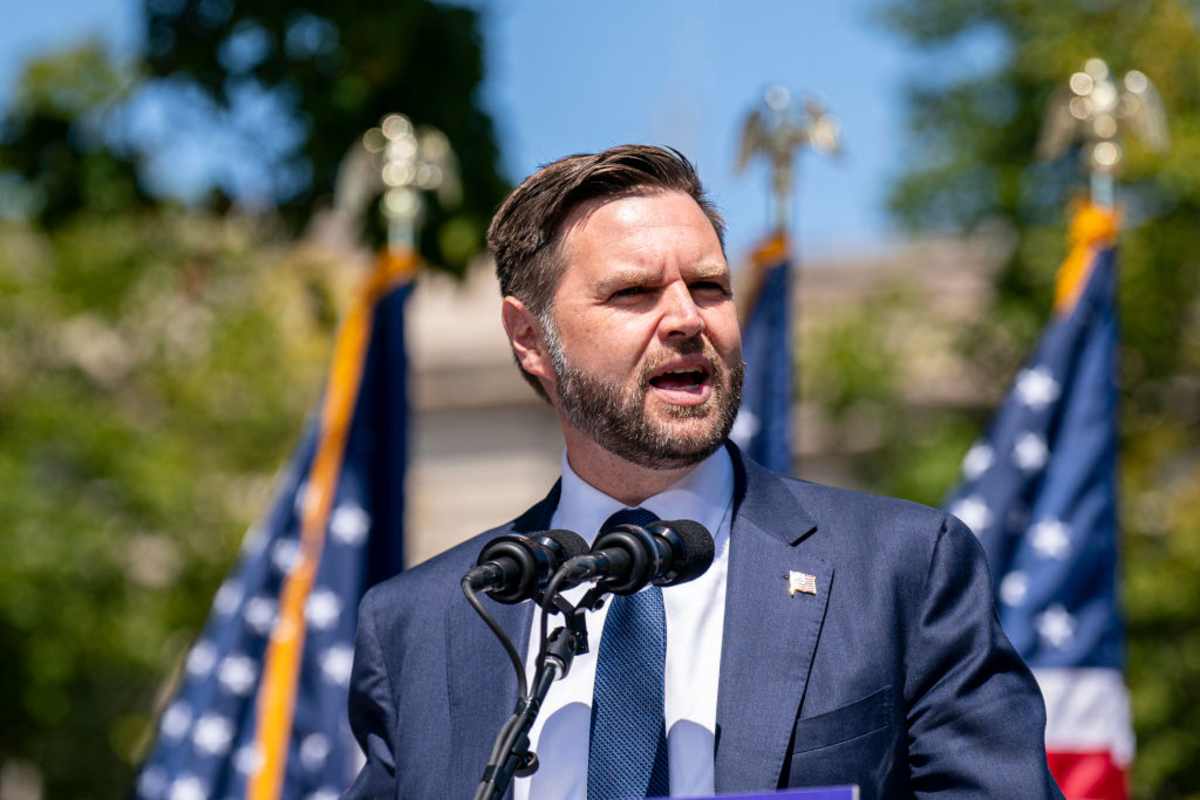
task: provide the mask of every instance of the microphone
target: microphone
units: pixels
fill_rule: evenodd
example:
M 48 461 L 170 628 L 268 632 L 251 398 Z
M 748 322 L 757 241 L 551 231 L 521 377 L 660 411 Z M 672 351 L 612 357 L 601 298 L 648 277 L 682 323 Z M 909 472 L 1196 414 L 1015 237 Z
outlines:
M 568 530 L 556 529 L 527 535 L 514 533 L 498 536 L 485 545 L 474 566 L 463 579 L 475 591 L 483 590 L 499 603 L 514 604 L 531 598 L 546 585 L 558 569 L 569 560 L 587 552 L 589 546 L 580 535 Z
M 644 527 L 630 524 L 622 524 L 600 534 L 593 545 L 590 553 L 572 558 L 564 567 L 570 574 L 572 585 L 598 577 L 600 589 L 619 595 L 631 595 L 650 583 L 660 586 L 674 586 L 697 578 L 707 570 L 713 561 L 715 550 L 713 538 L 704 526 L 692 520 L 654 521 Z

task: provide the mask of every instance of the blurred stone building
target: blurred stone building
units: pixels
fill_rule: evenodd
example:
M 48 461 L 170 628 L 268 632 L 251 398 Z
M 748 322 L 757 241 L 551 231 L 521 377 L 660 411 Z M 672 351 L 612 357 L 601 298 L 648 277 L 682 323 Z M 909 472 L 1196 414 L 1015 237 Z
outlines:
M 489 264 L 480 264 L 463 283 L 439 274 L 425 274 L 413 295 L 408 312 L 412 405 L 412 446 L 408 484 L 408 560 L 415 564 L 470 536 L 514 517 L 545 494 L 557 475 L 563 450 L 555 416 L 519 377 L 499 322 L 499 291 Z M 872 302 L 887 309 L 890 351 L 896 354 L 906 403 L 934 408 L 984 403 L 975 387 L 984 385 L 954 353 L 953 339 L 964 323 L 977 316 L 988 303 L 991 274 L 1005 254 L 998 244 L 945 238 L 923 241 L 853 258 L 805 262 L 795 282 L 800 370 L 805 368 L 806 344 L 845 315 L 856 313 Z M 868 411 L 835 424 L 822 411 L 819 404 L 800 401 L 794 410 L 796 475 L 841 486 L 852 484 L 849 461 L 874 447 L 873 430 L 879 428 Z M 906 298 L 903 308 L 888 309 L 889 297 L 900 293 Z

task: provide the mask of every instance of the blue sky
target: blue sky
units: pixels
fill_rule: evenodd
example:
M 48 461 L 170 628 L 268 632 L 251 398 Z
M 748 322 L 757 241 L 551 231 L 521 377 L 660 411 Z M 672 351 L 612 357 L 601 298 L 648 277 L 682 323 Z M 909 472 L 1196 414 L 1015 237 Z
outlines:
M 739 177 L 733 167 L 742 117 L 771 82 L 821 100 L 841 122 L 846 152 L 837 162 L 815 154 L 804 157 L 795 202 L 801 252 L 821 257 L 881 247 L 894 237 L 883 206 L 889 179 L 900 168 L 906 152 L 901 88 L 906 78 L 928 63 L 871 20 L 872 0 L 834 2 L 745 0 L 737 5 L 709 0 L 661 0 L 651 3 L 589 3 L 548 0 L 472 0 L 484 14 L 489 71 L 482 98 L 497 120 L 506 171 L 515 181 L 542 163 L 564 154 L 633 141 L 673 144 L 694 159 L 729 223 L 731 256 L 742 254 L 767 227 L 766 170 L 761 164 Z M 35 6 L 26 6 L 0 30 L 0 98 L 7 97 L 23 59 L 44 49 L 67 45 L 87 35 L 101 35 L 122 52 L 134 52 L 140 39 L 139 3 L 128 0 L 42 0 Z

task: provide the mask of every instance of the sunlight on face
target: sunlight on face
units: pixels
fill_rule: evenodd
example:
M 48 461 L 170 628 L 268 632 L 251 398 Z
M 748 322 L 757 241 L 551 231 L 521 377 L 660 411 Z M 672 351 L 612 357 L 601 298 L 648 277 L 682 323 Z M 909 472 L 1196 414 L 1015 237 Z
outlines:
M 640 465 L 662 469 L 697 463 L 719 447 L 729 432 L 739 407 L 743 368 L 738 325 L 730 287 L 730 273 L 714 228 L 697 204 L 687 194 L 655 191 L 583 207 L 567 221 L 562 250 L 567 265 L 555 295 L 551 318 L 543 322 L 554 371 L 558 409 L 568 422 L 611 452 Z

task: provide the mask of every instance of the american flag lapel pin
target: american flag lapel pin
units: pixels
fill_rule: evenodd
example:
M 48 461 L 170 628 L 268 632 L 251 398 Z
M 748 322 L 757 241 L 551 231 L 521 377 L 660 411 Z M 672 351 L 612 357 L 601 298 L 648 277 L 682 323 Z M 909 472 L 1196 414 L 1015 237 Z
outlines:
M 815 596 L 817 592 L 816 576 L 811 574 L 798 571 L 789 571 L 788 578 L 788 592 L 790 597 L 794 597 L 798 593 L 810 594 Z

